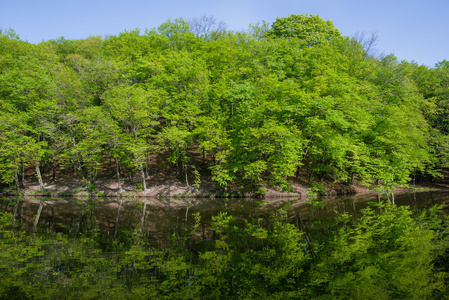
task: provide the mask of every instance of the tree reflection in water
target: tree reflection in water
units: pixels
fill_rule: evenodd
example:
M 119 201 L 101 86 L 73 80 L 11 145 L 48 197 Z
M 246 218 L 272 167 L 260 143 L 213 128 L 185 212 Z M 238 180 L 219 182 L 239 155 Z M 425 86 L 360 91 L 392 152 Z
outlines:
M 368 200 L 314 200 L 307 204 L 291 201 L 280 201 L 271 204 L 265 201 L 226 200 L 186 206 L 176 204 L 156 205 L 150 200 L 140 203 L 123 201 L 30 201 L 9 198 L 3 200 L 0 227 L 0 294 L 2 298 L 15 299 L 61 298 L 66 299 L 121 298 L 140 299 L 167 298 L 182 299 L 198 298 L 205 299 L 228 298 L 232 299 L 265 298 L 395 298 L 441 298 L 449 295 L 446 289 L 449 271 L 449 241 L 447 216 L 442 213 L 442 207 L 424 208 L 417 205 L 410 207 L 381 202 L 368 204 Z M 420 202 L 413 196 L 396 196 L 396 204 L 406 200 Z M 430 198 L 430 205 L 438 201 L 439 195 Z

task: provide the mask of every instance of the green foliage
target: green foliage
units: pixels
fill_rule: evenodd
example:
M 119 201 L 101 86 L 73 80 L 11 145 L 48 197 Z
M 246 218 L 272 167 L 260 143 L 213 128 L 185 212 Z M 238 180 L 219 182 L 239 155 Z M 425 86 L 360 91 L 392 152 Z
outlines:
M 184 19 L 171 19 L 143 34 L 137 29 L 106 37 L 91 37 L 80 40 L 59 39 L 34 45 L 21 41 L 12 30 L 1 30 L 0 35 L 0 174 L 2 182 L 20 188 L 23 182 L 19 175 L 24 168 L 46 166 L 74 169 L 79 183 L 94 182 L 98 172 L 114 159 L 117 167 L 130 173 L 139 171 L 143 190 L 149 159 L 156 156 L 161 165 L 176 172 L 182 182 L 198 185 L 204 173 L 222 187 L 234 186 L 254 191 L 271 184 L 287 190 L 300 167 L 306 170 L 309 182 L 332 181 L 353 184 L 355 180 L 380 190 L 391 190 L 397 185 L 406 185 L 412 176 L 428 174 L 435 177 L 448 162 L 448 62 L 443 60 L 432 69 L 412 63 L 400 62 L 392 55 L 376 59 L 361 41 L 343 37 L 330 21 L 326 21 L 315 15 L 291 15 L 277 20 L 270 27 L 266 22 L 250 25 L 246 32 L 221 31 L 207 39 L 195 36 Z
M 334 28 L 333 23 L 329 20 L 325 21 L 318 16 L 320 15 L 310 15 L 306 14 L 300 15 L 295 15 L 293 14 L 288 17 L 279 18 L 272 24 L 272 28 L 268 31 L 267 36 L 275 38 L 298 39 L 303 47 L 309 47 L 324 43 L 332 39 L 341 35 L 338 29 Z

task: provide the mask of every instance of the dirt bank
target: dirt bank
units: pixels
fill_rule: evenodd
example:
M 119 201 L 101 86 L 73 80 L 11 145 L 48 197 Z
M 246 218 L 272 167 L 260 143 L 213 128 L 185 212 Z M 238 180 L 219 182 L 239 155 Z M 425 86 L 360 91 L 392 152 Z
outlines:
M 267 198 L 276 198 L 322 196 L 353 195 L 357 194 L 364 195 L 371 194 L 380 192 L 358 184 L 348 185 L 330 182 L 323 182 L 321 186 L 325 188 L 320 192 L 307 183 L 298 181 L 291 181 L 292 191 L 284 191 L 276 187 L 270 186 L 263 186 L 261 190 L 257 192 L 241 189 L 237 187 L 225 189 L 221 189 L 213 182 L 203 182 L 198 186 L 188 186 L 178 181 L 157 182 L 155 183 L 148 182 L 147 190 L 144 192 L 136 187 L 136 185 L 126 181 L 121 183 L 122 190 L 119 190 L 117 180 L 112 179 L 103 178 L 95 181 L 95 188 L 90 189 L 78 184 L 76 181 L 66 179 L 45 184 L 43 192 L 41 191 L 37 180 L 30 179 L 24 182 L 24 186 L 19 194 L 34 196 L 70 197 L 74 196 L 79 197 L 86 197 L 93 195 L 108 197 L 115 197 L 119 196 L 126 197 L 191 198 L 240 197 Z M 428 181 L 406 187 L 397 187 L 395 192 L 400 193 L 412 190 L 449 190 L 449 179 L 439 179 L 432 182 Z M 5 190 L 2 194 L 14 194 L 17 192 L 12 190 Z
M 53 174 L 48 173 L 43 175 L 44 190 L 40 192 L 40 187 L 37 179 L 31 168 L 24 177 L 23 184 L 20 194 L 36 196 L 52 196 L 56 197 L 67 196 L 86 197 L 93 195 L 108 197 L 159 197 L 188 198 L 243 197 L 270 198 L 304 197 L 321 195 L 322 196 L 352 195 L 359 194 L 363 195 L 377 193 L 377 191 L 357 183 L 350 185 L 339 183 L 335 183 L 330 180 L 325 180 L 319 184 L 311 185 L 306 180 L 306 175 L 300 176 L 290 182 L 293 189 L 289 191 L 285 191 L 273 186 L 264 186 L 257 191 L 246 190 L 236 186 L 225 189 L 221 189 L 212 181 L 210 176 L 202 176 L 202 183 L 198 186 L 188 185 L 173 176 L 161 173 L 149 175 L 147 179 L 147 188 L 146 193 L 139 189 L 137 183 L 129 179 L 121 179 L 121 190 L 120 190 L 113 170 L 103 170 L 90 187 L 80 184 L 72 173 L 59 171 L 53 181 Z M 411 189 L 418 190 L 449 190 L 449 170 L 443 170 L 444 178 L 433 179 L 425 178 L 416 184 L 405 187 L 398 187 L 395 192 L 405 192 Z M 2 194 L 17 194 L 14 189 L 4 189 Z

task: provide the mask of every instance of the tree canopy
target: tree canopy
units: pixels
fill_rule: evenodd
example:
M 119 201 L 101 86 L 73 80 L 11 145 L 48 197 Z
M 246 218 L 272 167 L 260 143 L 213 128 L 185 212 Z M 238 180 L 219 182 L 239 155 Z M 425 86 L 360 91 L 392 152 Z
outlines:
M 20 187 L 25 168 L 34 168 L 41 179 L 40 169 L 73 169 L 80 184 L 94 185 L 98 171 L 110 165 L 131 178 L 137 173 L 143 190 L 149 177 L 151 161 L 175 171 L 185 184 L 199 183 L 202 175 L 208 176 L 220 186 L 238 186 L 257 190 L 264 185 L 275 185 L 289 190 L 291 180 L 305 172 L 310 182 L 328 180 L 350 184 L 355 180 L 387 189 L 396 184 L 405 184 L 418 175 L 438 175 L 438 170 L 447 165 L 449 124 L 448 117 L 448 62 L 444 61 L 431 68 L 399 60 L 393 55 L 375 57 L 357 40 L 342 36 L 331 21 L 326 21 L 315 15 L 292 15 L 277 19 L 273 24 L 251 25 L 246 32 L 227 31 L 211 17 L 189 22 L 179 19 L 170 20 L 142 34 L 139 30 L 125 31 L 116 36 L 98 37 L 76 40 L 57 39 L 35 45 L 23 41 L 11 30 L 0 31 L 0 170 L 2 182 Z M 203 24 L 203 29 L 189 27 Z

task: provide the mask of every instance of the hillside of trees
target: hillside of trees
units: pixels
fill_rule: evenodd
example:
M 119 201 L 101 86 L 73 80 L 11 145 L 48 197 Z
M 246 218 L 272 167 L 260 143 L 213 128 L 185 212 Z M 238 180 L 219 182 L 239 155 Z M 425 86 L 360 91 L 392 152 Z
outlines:
M 150 167 L 175 172 L 186 185 L 199 184 L 205 175 L 220 187 L 236 186 L 256 190 L 268 184 L 289 191 L 291 180 L 304 172 L 310 182 L 332 181 L 350 185 L 355 181 L 383 190 L 409 183 L 417 176 L 439 176 L 439 170 L 447 165 L 449 140 L 449 61 L 439 62 L 432 68 L 412 62 L 400 61 L 393 55 L 375 55 L 372 38 L 342 36 L 332 23 L 313 15 L 292 15 L 278 19 L 272 24 L 251 24 L 245 32 L 226 31 L 221 24 L 205 24 L 204 19 L 196 19 L 190 22 L 180 19 L 169 20 L 158 27 L 144 32 L 132 30 L 105 37 L 94 36 L 79 40 L 56 39 L 34 44 L 22 41 L 12 29 L 0 31 L 0 179 L 3 186 L 22 188 L 25 170 L 33 170 L 43 190 L 42 168 L 49 173 L 62 170 L 73 174 L 73 181 L 83 186 L 94 186 L 100 169 L 114 169 L 118 185 L 131 174 L 142 191 L 146 191 Z

